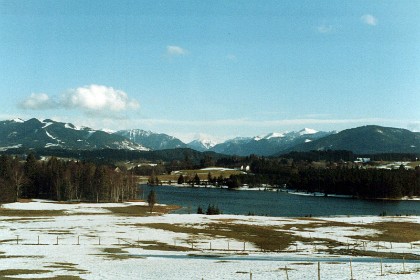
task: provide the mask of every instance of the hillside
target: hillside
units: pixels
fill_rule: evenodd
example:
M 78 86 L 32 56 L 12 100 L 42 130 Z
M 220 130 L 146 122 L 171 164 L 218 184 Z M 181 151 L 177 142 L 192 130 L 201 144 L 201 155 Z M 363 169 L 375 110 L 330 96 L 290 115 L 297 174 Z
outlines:
M 48 119 L 42 121 L 34 118 L 24 121 L 20 119 L 10 120 L 0 122 L 0 150 L 6 150 L 14 148 L 39 149 L 47 148 L 54 149 L 84 150 L 107 149 L 142 150 L 147 150 L 147 148 L 131 142 L 123 136 L 111 134 L 100 130 L 96 130 L 86 127 L 79 128 L 69 123 L 58 122 Z
M 166 134 L 160 133 L 156 133 L 139 129 L 132 129 L 130 130 L 121 130 L 116 132 L 115 135 L 119 135 L 124 137 L 135 143 L 145 147 L 151 150 L 159 150 L 181 148 L 185 148 L 188 146 L 180 140 L 172 136 Z
M 327 136 L 307 143 L 303 143 L 290 148 L 285 151 L 281 151 L 276 154 L 281 154 L 292 151 L 330 150 L 347 150 L 359 154 L 399 153 L 420 153 L 420 133 L 414 132 L 404 129 L 388 127 L 384 127 L 375 125 L 370 125 L 344 130 L 338 133 Z

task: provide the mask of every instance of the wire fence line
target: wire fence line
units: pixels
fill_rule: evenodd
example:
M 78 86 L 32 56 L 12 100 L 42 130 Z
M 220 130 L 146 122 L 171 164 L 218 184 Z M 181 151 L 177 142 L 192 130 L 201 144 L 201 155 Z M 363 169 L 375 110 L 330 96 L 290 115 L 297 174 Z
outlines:
M 146 242 L 153 242 L 153 239 L 147 239 L 141 240 L 139 236 L 136 240 L 126 237 L 115 237 L 96 235 L 82 235 L 56 234 L 51 233 L 42 235 L 37 234 L 29 237 L 16 234 L 0 241 L 0 246 L 3 244 L 29 245 L 112 245 L 139 246 Z M 326 248 L 325 244 L 314 242 L 306 244 L 296 242 L 291 244 L 286 250 L 277 250 L 273 249 L 267 250 L 257 248 L 250 242 L 218 240 L 209 241 L 199 240 L 187 240 L 178 238 L 174 238 L 172 243 L 166 245 L 171 246 L 188 248 L 193 250 L 214 251 L 227 251 L 238 252 L 242 251 L 251 252 L 315 252 L 322 251 Z M 342 249 L 363 251 L 390 252 L 396 253 L 398 249 L 408 253 L 412 250 L 416 250 L 420 248 L 420 243 L 399 243 L 372 241 L 366 241 L 352 242 L 348 242 L 336 247 Z
M 16 234 L 15 236 L 11 236 L 7 239 L 0 240 L 0 247 L 4 245 L 27 246 L 49 246 L 53 245 L 58 246 L 78 246 L 82 245 L 87 246 L 116 246 L 138 248 L 143 248 L 147 249 L 154 241 L 149 240 L 136 239 L 124 237 L 118 237 L 95 235 L 46 234 L 42 235 L 37 234 L 21 236 Z M 264 252 L 263 250 L 255 248 L 251 243 L 235 241 L 217 240 L 215 242 L 203 241 L 196 241 L 174 238 L 172 244 L 165 244 L 175 251 L 181 248 L 194 251 L 203 252 L 231 252 L 235 254 L 259 252 Z M 420 273 L 420 261 L 406 260 L 404 256 L 399 260 L 392 261 L 393 269 L 389 268 L 389 260 L 378 257 L 375 261 L 370 262 L 371 269 L 377 272 L 378 277 L 393 274 L 416 274 Z M 356 250 L 358 249 L 366 251 L 403 249 L 407 253 L 417 254 L 420 244 L 416 243 L 399 243 L 363 241 L 343 245 L 342 247 L 349 250 Z M 314 259 L 306 261 L 314 265 L 313 272 L 317 280 L 328 279 L 328 269 L 323 267 L 331 263 L 331 259 L 328 255 L 322 256 L 318 255 L 314 255 Z M 311 246 L 295 243 L 286 250 L 268 251 L 272 252 L 295 253 L 296 256 L 301 253 L 315 253 L 322 249 L 321 244 L 313 243 Z M 342 274 L 348 273 L 349 279 L 361 279 L 363 273 L 357 270 L 361 262 L 349 257 L 346 261 L 342 259 L 337 262 L 348 266 L 348 272 L 343 271 Z M 284 268 L 279 269 L 279 273 L 284 273 L 284 279 L 292 279 L 296 273 L 296 262 L 299 258 L 293 261 L 287 260 L 277 260 L 283 264 Z M 256 279 L 262 275 L 257 271 L 249 270 L 249 279 Z M 314 260 L 317 256 L 319 260 Z

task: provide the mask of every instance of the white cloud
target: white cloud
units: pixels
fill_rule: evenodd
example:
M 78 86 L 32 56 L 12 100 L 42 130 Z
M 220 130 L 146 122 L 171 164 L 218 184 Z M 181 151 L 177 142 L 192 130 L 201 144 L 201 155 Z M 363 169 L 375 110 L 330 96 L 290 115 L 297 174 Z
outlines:
M 43 93 L 32 93 L 32 94 L 20 103 L 19 106 L 20 107 L 24 109 L 37 110 L 50 109 L 55 107 L 56 105 L 55 103 L 47 94 Z
M 372 26 L 376 26 L 378 22 L 377 18 L 370 14 L 366 14 L 362 16 L 361 17 L 361 21 L 366 24 Z
M 63 96 L 62 103 L 66 108 L 77 108 L 93 114 L 104 112 L 118 112 L 131 109 L 136 109 L 139 107 L 139 103 L 133 99 L 129 99 L 127 94 L 123 91 L 101 85 L 96 85 L 92 85 L 86 86 L 71 90 Z
M 52 109 L 66 108 L 67 109 L 79 109 L 92 116 L 100 116 L 105 117 L 107 116 L 118 117 L 118 113 L 136 109 L 139 107 L 139 102 L 134 99 L 130 99 L 124 91 L 101 85 L 90 85 L 69 90 L 59 98 L 50 98 L 47 94 L 43 93 L 37 94 L 33 93 L 18 105 L 20 108 L 33 110 Z
M 322 24 L 317 27 L 317 30 L 319 33 L 326 34 L 330 33 L 334 31 L 334 27 L 332 25 Z
M 167 55 L 172 56 L 182 56 L 187 54 L 188 52 L 187 50 L 181 47 L 173 45 L 170 45 L 166 47 L 166 51 Z

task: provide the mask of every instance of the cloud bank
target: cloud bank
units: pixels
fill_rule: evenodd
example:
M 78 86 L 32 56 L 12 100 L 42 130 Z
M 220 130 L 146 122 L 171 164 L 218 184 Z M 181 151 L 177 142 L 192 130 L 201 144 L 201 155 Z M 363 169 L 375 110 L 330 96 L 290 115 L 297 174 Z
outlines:
M 31 110 L 39 110 L 63 108 L 70 109 L 76 109 L 81 110 L 90 115 L 98 115 L 103 116 L 111 113 L 111 114 L 139 108 L 139 102 L 134 99 L 130 99 L 124 91 L 101 85 L 92 84 L 92 85 L 85 86 L 69 90 L 59 98 L 56 101 L 45 93 L 33 93 L 18 105 L 21 108 Z

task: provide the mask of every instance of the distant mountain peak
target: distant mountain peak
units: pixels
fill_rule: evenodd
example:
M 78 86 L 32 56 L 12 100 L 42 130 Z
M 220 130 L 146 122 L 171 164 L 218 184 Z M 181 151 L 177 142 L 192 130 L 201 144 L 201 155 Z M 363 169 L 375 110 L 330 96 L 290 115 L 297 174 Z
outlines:
M 310 128 L 305 128 L 297 132 L 301 135 L 315 134 L 319 132 L 318 131 Z
M 188 146 L 194 149 L 201 150 L 208 150 L 218 144 L 218 143 L 212 140 L 208 139 L 196 139 L 187 144 L 189 145 Z

